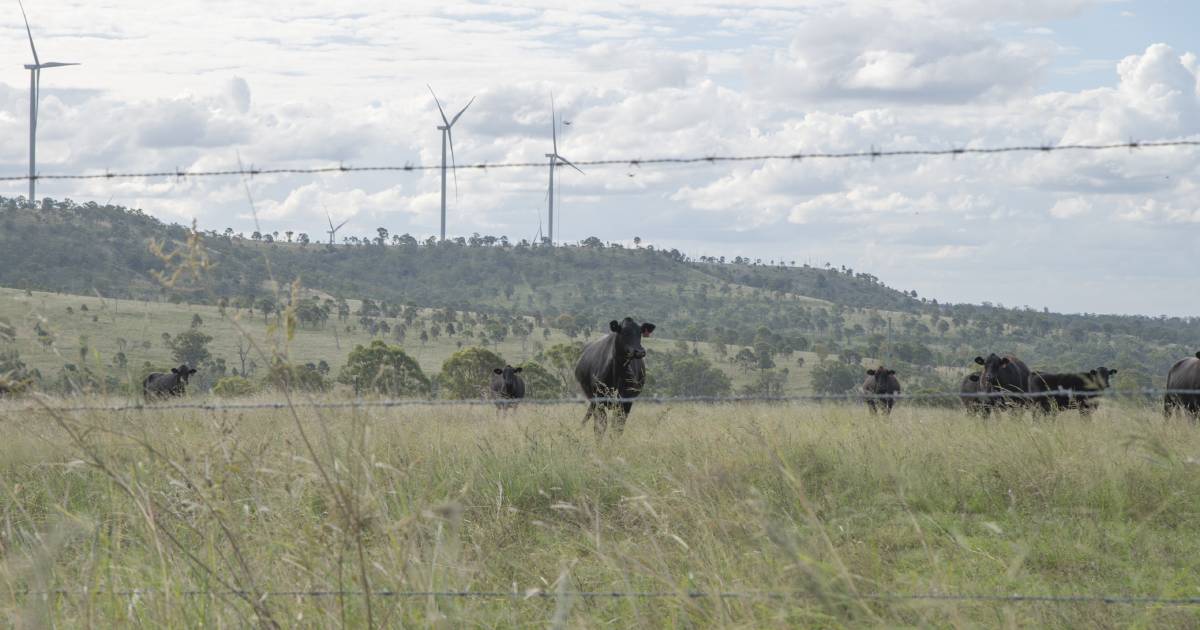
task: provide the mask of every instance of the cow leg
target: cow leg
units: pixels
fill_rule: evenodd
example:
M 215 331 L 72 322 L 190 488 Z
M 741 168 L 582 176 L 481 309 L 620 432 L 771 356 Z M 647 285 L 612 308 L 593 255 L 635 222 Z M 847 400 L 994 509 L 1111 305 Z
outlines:
M 602 438 L 607 428 L 607 411 L 606 406 L 602 404 L 595 405 L 595 411 L 593 415 L 594 429 L 597 440 L 598 439 Z
M 885 415 L 890 415 L 894 405 L 895 401 L 894 399 L 886 399 L 883 404 L 883 410 Z
M 876 414 L 877 410 L 876 401 L 873 399 L 869 398 L 866 400 L 866 404 L 871 414 Z
M 581 423 L 581 428 L 587 424 L 589 420 L 594 417 L 597 405 L 593 402 L 589 402 L 589 406 Z
M 621 402 L 618 411 L 617 409 L 613 421 L 613 426 L 614 430 L 618 435 L 622 434 L 632 406 L 632 402 Z

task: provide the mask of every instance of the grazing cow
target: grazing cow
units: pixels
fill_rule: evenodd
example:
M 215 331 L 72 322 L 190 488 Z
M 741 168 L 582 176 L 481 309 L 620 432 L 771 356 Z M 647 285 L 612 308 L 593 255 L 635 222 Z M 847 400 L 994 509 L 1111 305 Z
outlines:
M 1094 399 L 1110 386 L 1110 377 L 1117 373 L 1117 369 L 1111 369 L 1102 366 L 1085 373 L 1046 373 L 1035 371 L 1030 374 L 1028 392 L 1032 394 L 1045 394 L 1031 398 L 1031 403 L 1046 413 L 1056 410 L 1076 408 L 1083 414 L 1089 414 L 1095 407 Z
M 984 403 L 984 399 L 976 395 L 980 392 L 980 373 L 974 373 L 964 377 L 960 385 L 960 400 L 968 412 L 975 414 L 983 412 L 985 407 Z
M 151 373 L 143 380 L 143 393 L 147 399 L 156 398 L 162 398 L 174 396 L 184 396 L 189 377 L 198 371 L 184 364 L 176 368 L 171 368 L 170 373 Z
M 1173 365 L 1168 374 L 1166 388 L 1170 390 L 1200 390 L 1200 351 L 1195 356 L 1182 359 Z M 1191 416 L 1193 421 L 1200 420 L 1200 394 L 1192 393 L 1167 393 L 1164 402 L 1165 413 L 1169 416 L 1176 409 L 1181 409 Z
M 650 337 L 656 326 L 650 323 L 639 324 L 629 317 L 620 322 L 614 320 L 610 322 L 610 333 L 584 347 L 575 369 L 575 377 L 589 403 L 583 422 L 593 419 L 595 432 L 598 438 L 603 435 L 607 427 L 607 409 L 615 410 L 614 430 L 619 433 L 623 431 L 624 425 L 632 406 L 632 399 L 639 395 L 645 383 L 645 372 L 644 359 L 646 352 L 642 345 L 642 337 Z M 596 398 L 620 398 L 621 402 L 597 401 Z
M 877 413 L 877 405 L 882 408 L 885 414 L 889 414 L 895 403 L 894 396 L 901 393 L 901 385 L 895 376 L 896 372 L 880 366 L 876 369 L 867 370 L 867 377 L 862 386 L 862 390 L 867 405 L 872 413 Z M 878 398 L 881 396 L 889 396 L 884 398 Z
M 491 380 L 491 391 L 493 399 L 497 400 L 498 409 L 502 410 L 514 408 L 519 400 L 525 397 L 525 384 L 520 374 L 523 368 L 506 365 L 502 368 L 494 368 Z
M 979 392 L 987 394 L 1002 394 L 1008 392 L 1016 394 L 1023 394 L 1027 392 L 1030 372 L 1027 366 L 1019 359 L 1013 355 L 1006 355 L 1002 357 L 992 353 L 986 359 L 977 355 L 975 362 L 983 367 L 979 380 Z M 982 403 L 982 410 L 986 413 L 995 408 L 1001 409 L 1026 405 L 1028 401 L 1027 397 L 1017 396 L 992 395 L 981 399 Z

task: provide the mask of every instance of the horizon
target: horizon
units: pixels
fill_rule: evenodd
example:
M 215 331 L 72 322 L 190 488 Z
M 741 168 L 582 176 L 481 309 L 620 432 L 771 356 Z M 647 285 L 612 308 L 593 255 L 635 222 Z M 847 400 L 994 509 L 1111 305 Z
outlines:
M 1200 4 L 1167 1 L 1057 0 L 1006 7 L 978 0 L 806 0 L 795 3 L 613 3 L 563 11 L 549 3 L 369 3 L 351 8 L 274 1 L 213 11 L 200 3 L 168 2 L 151 8 L 120 0 L 107 5 L 29 2 L 25 6 L 40 59 L 82 62 L 80 67 L 47 70 L 40 83 L 38 173 L 236 168 L 237 163 L 275 167 L 440 163 L 440 119 L 427 83 L 450 114 L 476 99 L 453 129 L 456 163 L 540 161 L 550 148 L 550 95 L 566 120 L 557 137 L 560 154 L 573 161 L 683 156 L 1138 141 L 1200 137 L 1200 49 L 1186 27 L 1200 17 Z M 946 303 L 1027 305 L 1056 312 L 1190 317 L 1200 285 L 1189 259 L 1198 246 L 1200 149 L 1140 151 L 728 164 L 559 169 L 555 222 L 557 240 L 645 241 L 696 255 L 740 255 L 843 265 Z M 439 172 L 416 173 L 254 177 L 217 180 L 39 181 L 39 196 L 137 207 L 166 222 L 276 231 L 296 229 L 323 241 L 327 211 L 348 230 L 438 234 Z M 447 237 L 503 233 L 518 241 L 546 229 L 546 169 L 457 172 L 457 194 L 449 187 Z M 3 24 L 11 63 L 0 70 L 0 176 L 26 173 L 29 45 L 20 13 L 14 7 Z M 0 195 L 24 196 L 25 182 L 5 182 Z

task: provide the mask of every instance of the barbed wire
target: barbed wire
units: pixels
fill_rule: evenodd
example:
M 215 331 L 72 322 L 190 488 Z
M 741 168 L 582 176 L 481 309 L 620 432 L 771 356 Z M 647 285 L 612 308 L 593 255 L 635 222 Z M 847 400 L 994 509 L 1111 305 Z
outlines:
M 0 414 L 40 411 L 72 413 L 83 412 L 140 412 L 182 410 L 220 411 L 277 410 L 292 408 L 321 409 L 487 406 L 549 406 L 578 405 L 582 403 L 612 404 L 629 403 L 660 405 L 665 404 L 716 404 L 834 402 L 950 400 L 1034 400 L 1070 398 L 1082 400 L 1151 398 L 1157 396 L 1200 396 L 1200 389 L 1146 389 L 1132 390 L 1079 391 L 1067 390 L 1053 390 L 1045 392 L 927 392 L 888 394 L 845 393 L 839 394 L 635 397 L 597 397 L 589 400 L 581 397 L 540 399 L 431 399 L 427 398 L 375 399 L 358 398 L 350 400 L 324 401 L 304 399 L 237 403 L 197 402 L 142 402 L 108 405 L 55 406 L 55 399 L 43 398 L 40 404 L 0 408 Z
M 1046 153 L 1064 151 L 1107 151 L 1121 149 L 1200 147 L 1200 140 L 1178 140 L 1140 141 L 1131 140 L 1126 142 L 1089 144 L 1085 143 L 948 148 L 944 149 L 876 149 L 836 152 L 803 152 L 738 155 L 717 155 L 645 158 L 618 158 L 575 161 L 576 166 L 622 166 L 635 167 L 672 164 L 682 165 L 770 161 L 790 161 L 868 158 L 872 160 L 885 158 L 984 155 L 1012 153 Z M 335 166 L 266 168 L 246 167 L 215 170 L 188 170 L 129 172 L 30 174 L 0 176 L 0 181 L 59 180 L 145 179 L 215 177 L 250 177 L 272 175 L 306 175 L 377 172 L 416 172 L 440 170 L 443 166 L 418 164 L 362 166 L 339 164 Z M 546 161 L 522 161 L 518 162 L 481 162 L 452 166 L 452 170 L 473 170 L 546 168 Z
M 816 594 L 800 591 L 554 591 L 539 589 L 524 591 L 415 591 L 381 590 L 369 591 L 340 589 L 261 591 L 239 590 L 169 590 L 153 588 L 135 589 L 71 589 L 19 590 L 11 593 L 17 597 L 80 596 L 105 595 L 127 597 L 166 594 L 194 597 L 232 596 L 277 597 L 348 597 L 417 598 L 437 597 L 465 599 L 506 599 L 519 600 L 568 598 L 591 599 L 765 599 L 777 600 L 818 598 Z M 997 603 L 1026 603 L 1191 606 L 1200 605 L 1200 597 L 1175 597 L 1075 594 L 1053 595 L 1010 594 L 914 593 L 867 593 L 845 596 L 849 599 L 879 601 L 943 601 Z

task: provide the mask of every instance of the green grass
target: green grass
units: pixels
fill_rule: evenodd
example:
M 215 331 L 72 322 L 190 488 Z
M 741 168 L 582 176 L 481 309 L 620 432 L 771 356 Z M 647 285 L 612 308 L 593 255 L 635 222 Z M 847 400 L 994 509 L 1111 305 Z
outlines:
M 49 377 L 57 373 L 65 363 L 80 363 L 79 350 L 84 339 L 91 351 L 88 362 L 97 372 L 129 376 L 113 364 L 116 353 L 124 351 L 134 381 L 147 361 L 160 371 L 175 364 L 161 334 L 175 335 L 188 329 L 195 314 L 203 319 L 202 331 L 214 338 L 209 347 L 212 356 L 225 359 L 228 368 L 241 368 L 237 346 L 239 340 L 253 340 L 268 351 L 273 347 L 267 330 L 275 319 L 228 308 L 223 316 L 217 307 L 165 302 L 107 299 L 98 297 L 0 288 L 0 316 L 16 328 L 15 346 L 24 362 Z M 351 321 L 339 324 L 331 320 L 323 329 L 300 327 L 291 342 L 280 348 L 295 363 L 327 361 L 335 376 L 354 346 L 379 338 L 398 344 L 390 335 L 372 337 L 358 325 L 353 315 Z M 459 350 L 458 341 L 466 346 L 479 345 L 478 339 L 444 335 L 423 344 L 419 340 L 421 326 L 429 327 L 432 311 L 424 310 L 402 345 L 431 378 L 437 374 L 448 357 Z M 562 330 L 553 329 L 547 338 L 539 327 L 527 341 L 511 336 L 498 344 L 488 346 L 514 365 L 533 357 L 539 343 L 544 347 L 572 341 L 589 341 L 602 335 L 597 330 L 571 340 Z M 810 371 L 819 362 L 816 353 L 800 352 L 789 358 L 777 357 L 778 366 L 790 368 L 784 392 L 794 394 L 809 392 Z M 712 343 L 689 343 L 731 377 L 735 389 L 755 381 L 756 372 L 745 372 L 717 354 Z M 669 331 L 660 329 L 660 335 L 646 341 L 648 349 L 673 349 L 676 344 Z M 51 335 L 53 345 L 42 345 L 34 328 L 38 321 Z M 265 359 L 257 352 L 250 355 L 264 372 Z M 727 350 L 730 357 L 738 351 L 737 345 Z M 350 300 L 352 310 L 358 310 L 359 302 Z M 381 318 L 394 326 L 398 319 Z M 796 358 L 804 358 L 805 365 L 797 366 Z
M 0 407 L 7 437 L 0 445 L 0 604 L 10 625 L 248 626 L 268 616 L 282 626 L 365 625 L 368 599 L 277 596 L 243 599 L 186 595 L 189 590 L 220 590 L 222 581 L 255 591 L 347 589 L 410 590 L 789 591 L 800 596 L 781 600 L 668 597 L 652 600 L 370 598 L 370 613 L 377 626 L 512 627 L 752 627 L 1196 627 L 1200 609 L 1181 607 L 876 601 L 858 594 L 926 592 L 1199 596 L 1195 566 L 1199 554 L 1200 436 L 1191 424 L 1164 421 L 1156 410 L 1109 404 L 1088 421 L 1070 413 L 1049 422 L 1018 416 L 983 421 L 952 411 L 903 406 L 886 418 L 850 406 L 636 406 L 624 436 L 599 442 L 579 424 L 582 406 L 525 407 L 502 419 L 489 407 L 425 407 L 362 411 L 163 411 L 67 417 L 16 411 L 12 401 Z M 27 587 L 93 592 L 44 599 L 19 595 Z M 102 593 L 136 588 L 155 589 L 135 597 Z

